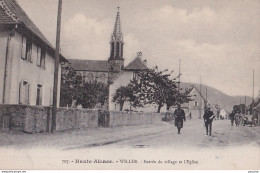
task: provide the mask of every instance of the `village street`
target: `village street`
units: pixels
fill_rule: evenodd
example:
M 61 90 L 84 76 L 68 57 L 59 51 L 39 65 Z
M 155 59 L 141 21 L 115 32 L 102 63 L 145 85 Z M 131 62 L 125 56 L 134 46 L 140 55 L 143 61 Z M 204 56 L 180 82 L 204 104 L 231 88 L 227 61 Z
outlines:
M 246 146 L 248 145 L 253 146 L 260 146 L 260 126 L 253 127 L 247 126 L 230 126 L 230 120 L 214 120 L 213 125 L 212 136 L 205 136 L 205 129 L 203 120 L 187 120 L 184 124 L 181 134 L 177 134 L 177 128 L 175 127 L 173 122 L 164 122 L 153 124 L 134 126 L 125 126 L 110 128 L 92 128 L 72 130 L 61 132 L 50 133 L 28 134 L 20 132 L 15 132 L 11 131 L 7 132 L 1 132 L 0 135 L 1 136 L 0 147 L 15 148 L 20 148 L 49 147 L 61 150 L 68 150 L 81 149 L 93 147 L 110 148 L 148 148 L 189 147 L 223 147 Z
M 255 169 L 259 166 L 260 130 L 259 126 L 248 127 L 250 126 L 230 127 L 230 120 L 217 120 L 213 122 L 213 131 L 212 136 L 205 136 L 205 130 L 202 120 L 187 120 L 179 136 L 173 122 L 163 122 L 155 124 L 138 126 L 129 126 L 109 128 L 94 128 L 73 130 L 61 132 L 29 134 L 11 131 L 0 133 L 0 150 L 6 157 L 1 157 L 0 162 L 4 165 L 6 169 L 13 168 L 13 165 L 19 165 L 21 169 L 35 168 L 44 170 L 47 166 L 50 169 L 99 169 L 103 166 L 108 169 L 112 169 L 115 167 L 125 169 L 132 169 L 137 166 L 141 168 L 152 169 L 245 169 Z M 190 160 L 189 164 L 176 164 L 179 160 Z M 114 164 L 100 164 L 100 160 L 108 160 Z M 164 164 L 157 165 L 158 160 L 164 161 Z M 96 161 L 98 164 L 89 164 Z
M 83 170 L 88 169 L 188 169 L 192 170 L 201 169 L 220 169 L 222 170 L 235 169 L 258 170 L 260 157 L 260 130 L 259 126 L 254 127 L 244 126 L 230 126 L 230 120 L 217 120 L 213 122 L 213 131 L 212 136 L 205 136 L 205 130 L 202 120 L 188 120 L 184 123 L 184 127 L 179 136 L 173 123 L 163 122 L 150 125 L 117 127 L 111 128 L 94 128 L 64 131 L 64 132 L 47 133 L 27 134 L 13 131 L 5 132 L 0 132 L 0 151 L 3 157 L 0 157 L 1 169 L 79 169 Z
M 173 126 L 168 128 L 169 130 L 149 135 L 140 136 L 108 145 L 105 147 L 148 147 L 155 148 L 172 147 L 176 148 L 191 147 L 197 147 L 201 148 L 206 147 L 225 147 L 248 146 L 246 145 L 255 146 L 260 146 L 260 127 L 240 126 L 238 127 L 234 126 L 230 126 L 230 121 L 226 120 L 217 120 L 213 122 L 213 129 L 212 136 L 206 136 L 205 128 L 202 120 L 188 120 L 184 123 L 184 127 L 181 131 L 181 134 L 177 134 L 177 128 L 175 128 L 173 123 L 169 123 Z

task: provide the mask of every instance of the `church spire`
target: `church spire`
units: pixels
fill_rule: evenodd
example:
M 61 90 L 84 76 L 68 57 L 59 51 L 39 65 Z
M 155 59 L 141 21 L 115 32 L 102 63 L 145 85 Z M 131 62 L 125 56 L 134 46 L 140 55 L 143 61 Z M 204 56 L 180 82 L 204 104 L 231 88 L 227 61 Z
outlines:
M 114 28 L 111 36 L 111 40 L 110 42 L 111 48 L 110 53 L 109 62 L 111 66 L 114 70 L 115 71 L 121 71 L 122 67 L 124 66 L 123 49 L 124 42 L 123 41 L 123 36 L 121 28 L 121 24 L 120 17 L 119 7 L 117 7 L 118 9 L 116 17 L 115 22 Z
M 112 35 L 112 40 L 110 41 L 122 41 L 123 43 L 123 36 L 121 30 L 120 14 L 119 9 L 121 7 L 117 7 L 118 9 L 116 18 L 114 28 Z

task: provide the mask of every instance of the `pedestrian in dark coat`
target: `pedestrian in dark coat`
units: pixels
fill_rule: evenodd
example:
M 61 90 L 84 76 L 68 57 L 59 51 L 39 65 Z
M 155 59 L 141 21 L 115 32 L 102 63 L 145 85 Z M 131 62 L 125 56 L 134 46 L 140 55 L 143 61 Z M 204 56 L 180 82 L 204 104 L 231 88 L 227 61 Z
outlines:
M 232 111 L 229 116 L 229 117 L 231 121 L 231 126 L 233 126 L 235 117 L 235 113 L 236 112 Z
M 210 109 L 210 107 L 208 107 L 205 111 L 204 115 L 203 116 L 205 124 L 206 130 L 206 135 L 208 135 L 208 133 L 211 137 L 212 127 L 212 123 L 214 118 L 215 118 L 214 114 Z
M 180 134 L 181 127 L 182 129 L 183 127 L 183 120 L 186 121 L 186 119 L 185 114 L 183 108 L 182 110 L 179 103 L 177 106 L 177 108 L 174 112 L 175 122 L 175 126 L 176 126 L 178 130 L 178 134 Z

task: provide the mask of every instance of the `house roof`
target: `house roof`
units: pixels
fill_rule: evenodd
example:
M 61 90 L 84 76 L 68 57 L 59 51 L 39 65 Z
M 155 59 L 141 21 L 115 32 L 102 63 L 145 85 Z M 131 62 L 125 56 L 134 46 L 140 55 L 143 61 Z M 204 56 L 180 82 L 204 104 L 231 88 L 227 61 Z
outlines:
M 36 26 L 30 19 L 20 6 L 16 1 L 17 0 L 2 0 L 0 1 L 1 13 L 0 18 L 1 23 L 6 24 L 22 24 L 30 30 L 41 39 L 46 43 L 50 45 L 51 47 L 51 44 Z
M 143 70 L 148 69 L 148 68 L 145 63 L 144 63 L 140 57 L 137 57 L 125 67 L 124 66 L 124 70 Z
M 0 0 L 0 8 L 1 6 L 0 11 L 0 24 L 5 24 L 3 23 L 8 24 L 13 24 L 18 22 L 19 21 L 14 21 L 16 20 L 12 18 L 11 15 L 9 15 L 7 14 L 5 9 L 4 8 L 3 4 L 2 4 Z
M 109 66 L 108 61 L 98 60 L 85 60 L 73 59 L 69 59 L 69 62 L 71 62 L 71 64 L 74 69 L 74 70 L 79 71 L 89 71 L 102 72 L 106 71 L 105 72 L 109 70 Z
M 46 44 L 52 50 L 53 54 L 55 49 L 52 45 L 37 27 L 30 19 L 20 6 L 16 1 L 17 0 L 0 0 L 0 22 L 1 26 L 3 24 L 11 25 L 9 24 L 17 24 L 18 26 L 22 26 L 29 30 L 39 39 Z M 62 61 L 67 61 L 61 54 L 60 56 Z

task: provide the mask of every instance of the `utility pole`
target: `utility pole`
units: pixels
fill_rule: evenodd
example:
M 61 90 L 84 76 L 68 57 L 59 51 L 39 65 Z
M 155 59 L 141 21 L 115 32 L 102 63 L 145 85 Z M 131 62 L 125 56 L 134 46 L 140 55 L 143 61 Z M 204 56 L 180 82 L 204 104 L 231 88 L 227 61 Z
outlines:
M 253 99 L 252 97 L 253 100 L 252 101 L 254 102 L 254 69 L 253 72 Z
M 245 114 L 247 114 L 248 110 L 247 111 L 246 100 L 246 95 L 245 98 Z
M 180 57 L 179 66 L 179 76 L 178 87 L 178 91 L 180 91 L 180 85 L 181 75 L 180 70 L 181 72 L 181 59 Z
M 254 69 L 253 72 L 253 92 L 252 103 L 251 110 L 253 116 L 253 112 L 254 100 Z
M 58 5 L 58 10 L 57 23 L 56 40 L 55 58 L 55 64 L 54 77 L 53 94 L 53 98 L 52 115 L 52 121 L 51 132 L 54 132 L 56 129 L 56 121 L 57 105 L 57 101 L 58 83 L 58 79 L 59 63 L 60 53 L 59 55 L 60 45 L 60 36 L 61 20 L 62 2 L 62 0 L 59 0 Z
M 200 84 L 199 88 L 200 86 L 199 91 L 200 92 L 199 99 L 200 108 L 199 113 L 199 119 L 201 119 L 202 111 L 202 103 L 201 96 L 202 98 L 201 89 L 201 75 L 200 78 Z
M 207 92 L 207 86 L 206 89 L 206 100 L 208 103 Z

